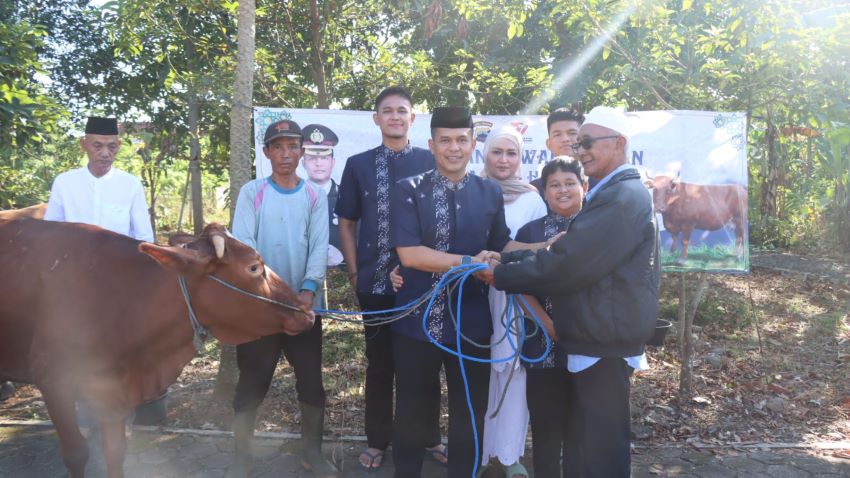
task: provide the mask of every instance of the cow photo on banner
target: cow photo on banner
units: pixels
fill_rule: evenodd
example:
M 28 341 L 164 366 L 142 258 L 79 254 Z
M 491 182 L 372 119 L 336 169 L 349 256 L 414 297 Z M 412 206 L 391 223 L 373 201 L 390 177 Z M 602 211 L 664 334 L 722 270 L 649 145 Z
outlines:
M 645 178 L 648 193 L 652 195 L 662 229 L 662 265 L 665 271 L 749 272 L 747 197 L 746 129 L 745 114 L 736 112 L 671 111 L 628 112 L 630 133 L 629 158 Z M 371 111 L 359 111 L 254 107 L 255 161 L 257 178 L 271 175 L 271 165 L 262 153 L 262 136 L 267 126 L 280 119 L 291 119 L 303 126 L 311 126 L 305 133 L 305 146 L 313 140 L 332 150 L 332 158 L 321 163 L 319 180 L 330 174 L 324 185 L 328 194 L 332 194 L 334 184 L 339 182 L 347 157 L 381 144 L 380 132 L 374 125 Z M 541 168 L 553 158 L 545 143 L 547 138 L 546 115 L 505 116 L 475 115 L 474 122 L 476 149 L 467 168 L 478 175 L 483 168 L 483 144 L 489 132 L 503 125 L 512 125 L 524 137 L 521 176 L 526 182 L 538 178 Z M 428 148 L 430 114 L 418 114 L 408 134 L 413 146 Z M 299 176 L 316 182 L 315 166 L 302 161 L 298 170 Z M 328 130 L 332 132 L 334 144 L 325 139 Z M 321 126 L 317 135 L 315 126 Z

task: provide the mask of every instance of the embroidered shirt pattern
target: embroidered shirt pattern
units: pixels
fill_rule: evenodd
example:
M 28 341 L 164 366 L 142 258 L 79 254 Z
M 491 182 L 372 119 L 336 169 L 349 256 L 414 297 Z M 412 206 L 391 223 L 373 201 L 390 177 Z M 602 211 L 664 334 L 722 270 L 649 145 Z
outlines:
M 375 271 L 372 281 L 372 294 L 383 295 L 390 293 L 388 279 L 391 255 L 390 240 L 390 219 L 391 215 L 390 208 L 390 189 L 391 185 L 390 170 L 390 162 L 401 160 L 413 150 L 409 143 L 405 148 L 399 151 L 395 151 L 383 145 L 379 146 L 376 151 L 376 194 L 377 216 L 377 262 Z
M 559 233 L 566 230 L 574 216 L 568 218 L 555 214 L 550 213 L 544 219 L 544 236 L 545 240 L 550 239 Z M 541 362 L 528 365 L 532 368 L 556 368 L 556 360 L 561 355 L 558 350 L 558 346 L 556 342 L 552 340 L 550 354 Z M 546 345 L 546 340 L 541 329 L 536 336 L 530 339 L 538 341 L 538 348 L 541 352 L 545 351 Z M 553 312 L 553 306 L 551 298 L 547 296 L 542 305 L 548 315 L 552 318 Z
M 464 188 L 470 179 L 467 174 L 459 182 L 453 182 L 435 170 L 431 175 L 433 183 L 433 201 L 436 224 L 436 239 L 434 249 L 443 252 L 447 252 L 450 246 L 452 234 L 451 213 L 449 197 L 449 191 L 458 191 Z M 443 337 L 443 327 L 448 305 L 448 299 L 445 287 L 434 300 L 428 319 L 428 327 L 430 335 L 437 341 L 441 341 Z M 435 286 L 444 273 L 433 273 L 432 278 Z

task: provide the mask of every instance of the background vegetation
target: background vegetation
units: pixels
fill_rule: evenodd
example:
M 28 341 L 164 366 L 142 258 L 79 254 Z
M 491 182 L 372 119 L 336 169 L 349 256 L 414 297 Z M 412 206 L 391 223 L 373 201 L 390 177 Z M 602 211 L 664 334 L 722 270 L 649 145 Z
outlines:
M 370 109 L 373 96 L 384 86 L 395 83 L 410 87 L 421 111 L 449 101 L 467 103 L 477 114 L 543 113 L 566 104 L 620 104 L 631 109 L 697 109 L 747 112 L 749 138 L 751 239 L 757 246 L 779 248 L 816 246 L 834 251 L 850 252 L 850 64 L 850 12 L 828 0 L 772 0 L 564 1 L 404 0 L 397 2 L 334 0 L 257 1 L 253 104 L 285 107 Z M 236 61 L 237 0 L 123 0 L 91 5 L 85 0 L 10 0 L 0 5 L 0 208 L 12 208 L 46 200 L 53 177 L 83 159 L 74 142 L 86 114 L 116 115 L 128 126 L 121 166 L 143 176 L 157 224 L 163 232 L 192 223 L 188 210 L 179 218 L 190 158 L 198 157 L 203 179 L 204 220 L 227 220 L 230 110 Z

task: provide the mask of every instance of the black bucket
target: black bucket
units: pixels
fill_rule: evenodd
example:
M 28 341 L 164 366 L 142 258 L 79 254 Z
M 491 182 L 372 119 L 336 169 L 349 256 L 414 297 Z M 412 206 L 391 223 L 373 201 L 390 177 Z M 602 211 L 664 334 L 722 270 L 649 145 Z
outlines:
M 647 341 L 646 345 L 659 347 L 663 345 L 665 338 L 672 326 L 672 322 L 668 320 L 659 318 L 656 322 L 656 325 L 653 336 L 649 341 Z
M 166 390 L 156 399 L 143 403 L 135 408 L 135 415 L 134 424 L 141 425 L 158 425 L 166 418 L 167 414 L 168 391 Z

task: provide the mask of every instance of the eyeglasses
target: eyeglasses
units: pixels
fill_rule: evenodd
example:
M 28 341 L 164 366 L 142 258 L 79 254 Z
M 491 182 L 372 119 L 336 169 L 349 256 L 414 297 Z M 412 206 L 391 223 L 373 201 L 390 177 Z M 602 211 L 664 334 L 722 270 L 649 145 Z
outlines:
M 610 136 L 592 137 L 587 137 L 575 143 L 571 147 L 573 152 L 577 153 L 581 147 L 586 150 L 590 150 L 594 142 L 598 140 L 618 138 L 621 136 L 619 135 L 608 135 Z

